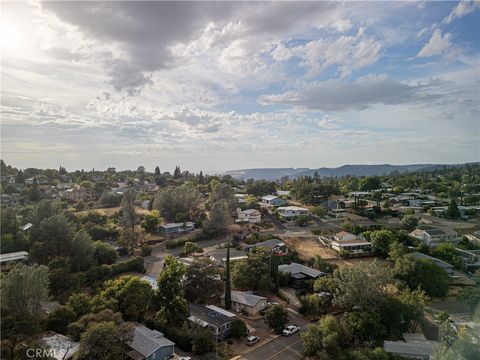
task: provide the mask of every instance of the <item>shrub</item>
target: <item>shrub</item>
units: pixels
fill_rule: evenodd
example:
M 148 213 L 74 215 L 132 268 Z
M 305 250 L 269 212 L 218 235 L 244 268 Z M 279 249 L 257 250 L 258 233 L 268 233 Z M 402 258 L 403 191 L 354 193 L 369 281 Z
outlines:
M 243 337 L 247 335 L 247 327 L 245 323 L 241 320 L 240 319 L 236 319 L 232 321 L 231 326 L 231 336 L 235 338 L 238 338 Z
M 141 254 L 143 257 L 148 256 L 150 256 L 152 252 L 152 248 L 149 245 L 145 244 L 143 246 L 142 244 L 141 250 Z

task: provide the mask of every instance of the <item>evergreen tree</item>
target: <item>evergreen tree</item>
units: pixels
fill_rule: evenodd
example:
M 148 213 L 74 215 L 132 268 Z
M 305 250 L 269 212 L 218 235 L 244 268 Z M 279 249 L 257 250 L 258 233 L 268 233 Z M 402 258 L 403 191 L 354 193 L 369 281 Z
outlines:
M 25 182 L 25 180 L 24 175 L 22 170 L 20 170 L 17 174 L 15 178 L 15 183 L 20 184 L 24 184 Z
M 228 240 L 227 245 L 226 268 L 225 279 L 226 282 L 225 287 L 225 306 L 227 310 L 231 310 L 231 290 L 230 269 L 230 243 Z
M 155 169 L 154 174 L 156 176 L 160 176 L 161 174 L 159 166 L 158 165 Z
M 36 178 L 34 178 L 32 186 L 29 192 L 29 200 L 33 202 L 38 202 L 40 199 L 40 195 Z
M 176 179 L 181 177 L 181 170 L 179 166 L 176 166 L 174 172 L 174 178 L 176 178 Z
M 457 219 L 461 217 L 461 214 L 458 208 L 456 201 L 453 198 L 450 202 L 448 207 L 445 213 L 446 217 L 452 219 Z
M 203 174 L 203 171 L 200 171 L 198 179 L 198 183 L 203 185 L 205 182 L 205 178 Z

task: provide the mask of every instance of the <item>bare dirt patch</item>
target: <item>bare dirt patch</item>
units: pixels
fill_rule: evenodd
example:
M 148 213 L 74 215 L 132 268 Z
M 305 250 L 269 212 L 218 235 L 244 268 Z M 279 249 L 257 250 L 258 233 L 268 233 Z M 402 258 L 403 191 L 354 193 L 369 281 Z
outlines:
M 315 257 L 319 256 L 323 259 L 334 259 L 337 257 L 335 251 L 320 244 L 316 237 L 309 233 L 287 233 L 280 236 L 287 245 L 289 249 L 297 251 L 300 257 L 304 260 L 308 260 Z

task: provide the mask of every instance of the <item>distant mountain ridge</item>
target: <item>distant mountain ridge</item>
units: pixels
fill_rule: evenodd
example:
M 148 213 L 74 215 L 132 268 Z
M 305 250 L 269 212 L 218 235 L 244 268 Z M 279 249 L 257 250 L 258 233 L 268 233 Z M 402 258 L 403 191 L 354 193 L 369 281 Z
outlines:
M 262 168 L 250 169 L 230 170 L 225 172 L 225 175 L 230 175 L 236 179 L 245 180 L 249 179 L 260 180 L 278 180 L 287 175 L 291 179 L 303 176 L 313 175 L 316 171 L 322 177 L 340 177 L 349 175 L 354 176 L 372 176 L 385 175 L 397 171 L 401 173 L 416 171 L 426 171 L 445 166 L 461 166 L 466 164 L 418 164 L 400 165 L 382 164 L 380 165 L 345 165 L 334 168 L 330 168 L 324 167 L 316 169 L 304 168 Z

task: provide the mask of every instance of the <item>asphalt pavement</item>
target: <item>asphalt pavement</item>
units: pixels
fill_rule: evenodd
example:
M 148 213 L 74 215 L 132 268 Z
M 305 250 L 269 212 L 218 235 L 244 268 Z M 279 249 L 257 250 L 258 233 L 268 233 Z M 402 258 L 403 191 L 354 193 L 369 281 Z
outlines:
M 303 344 L 298 332 L 288 337 L 281 336 L 262 346 L 244 355 L 241 359 L 256 360 L 268 360 L 272 359 L 287 360 L 298 360 L 303 358 Z

